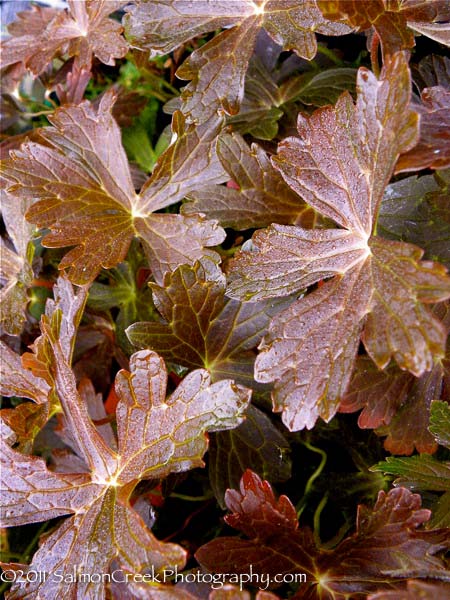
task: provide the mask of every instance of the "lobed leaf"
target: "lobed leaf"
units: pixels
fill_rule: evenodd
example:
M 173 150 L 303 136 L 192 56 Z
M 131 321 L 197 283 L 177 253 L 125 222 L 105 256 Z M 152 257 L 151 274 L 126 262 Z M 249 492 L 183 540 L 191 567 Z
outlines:
M 25 222 L 24 215 L 30 205 L 29 201 L 23 200 L 5 192 L 2 196 L 1 214 L 8 234 L 12 242 L 13 247 L 7 243 L 3 237 L 0 240 L 1 255 L 0 270 L 0 282 L 2 286 L 0 293 L 0 299 L 2 306 L 0 322 L 4 330 L 10 335 L 19 335 L 22 331 L 26 318 L 26 307 L 29 301 L 28 290 L 31 286 L 33 278 L 32 261 L 35 250 L 30 242 L 33 234 L 34 228 Z
M 422 89 L 421 96 L 422 103 L 415 107 L 421 116 L 420 125 L 420 136 L 418 144 L 412 149 L 401 155 L 397 163 L 395 172 L 415 171 L 426 168 L 443 169 L 450 166 L 450 142 L 448 134 L 448 126 L 450 122 L 450 90 L 440 86 Z
M 225 298 L 225 279 L 220 270 L 212 263 L 204 261 L 195 263 L 194 267 L 183 265 L 167 276 L 164 287 L 152 284 L 154 304 L 164 319 L 164 323 L 150 322 L 136 322 L 127 329 L 127 335 L 133 344 L 142 348 L 150 348 L 158 352 L 168 361 L 190 368 L 206 367 L 214 381 L 229 377 L 250 386 L 254 385 L 253 377 L 254 349 L 260 341 L 271 318 L 290 301 L 264 301 L 250 305 Z
M 165 397 L 167 376 L 162 359 L 152 352 L 137 352 L 130 360 L 131 372 L 122 371 L 117 375 L 116 388 L 119 399 L 116 413 L 118 430 L 118 451 L 112 449 L 94 425 L 76 388 L 74 375 L 69 366 L 58 338 L 56 326 L 44 318 L 43 331 L 52 353 L 52 367 L 57 391 L 64 415 L 65 427 L 72 437 L 81 460 L 88 467 L 79 473 L 51 472 L 40 457 L 22 455 L 10 447 L 12 432 L 4 427 L 2 485 L 5 492 L 2 497 L 4 525 L 17 525 L 70 514 L 74 514 L 43 541 L 28 570 L 69 573 L 81 565 L 88 573 L 108 573 L 117 560 L 121 568 L 136 574 L 151 563 L 158 572 L 169 566 L 184 567 L 185 553 L 179 546 L 157 541 L 130 503 L 131 492 L 140 480 L 150 477 L 156 478 L 204 464 L 201 459 L 207 447 L 206 432 L 235 426 L 242 421 L 242 414 L 249 400 L 250 392 L 227 381 L 211 385 L 208 373 L 200 370 L 190 373 L 170 397 Z M 18 581 L 13 585 L 11 597 L 38 594 L 50 599 L 59 597 L 68 584 L 50 576 L 44 581 Z M 103 582 L 83 581 L 74 583 L 73 592 L 86 598 L 105 598 Z
M 298 224 L 308 227 L 315 222 L 315 213 L 291 189 L 273 167 L 265 152 L 254 143 L 250 148 L 239 134 L 227 135 L 223 134 L 218 140 L 217 153 L 223 167 L 231 179 L 239 188 L 220 186 L 208 186 L 187 195 L 192 202 L 183 205 L 182 214 L 205 213 L 209 219 L 216 219 L 225 227 L 232 227 L 239 230 L 254 227 L 264 227 L 274 222 L 286 224 Z
M 10 25 L 8 29 L 12 37 L 3 42 L 1 68 L 20 62 L 36 75 L 41 74 L 56 55 L 76 56 L 76 66 L 90 71 L 93 55 L 106 65 L 115 65 L 114 59 L 124 57 L 129 47 L 121 35 L 123 28 L 119 23 L 109 18 L 110 14 L 126 4 L 126 0 L 92 0 L 85 2 L 69 0 L 67 10 L 63 11 L 38 6 L 34 6 L 28 11 L 18 13 L 18 20 Z
M 409 0 L 404 1 L 374 0 L 367 2 L 360 2 L 356 0 L 317 0 L 318 6 L 325 18 L 335 21 L 345 23 L 359 30 L 365 30 L 372 27 L 381 40 L 384 56 L 391 55 L 397 51 L 411 48 L 415 46 L 413 30 L 417 31 L 425 35 L 429 32 L 431 38 L 437 39 L 443 43 L 450 43 L 448 35 L 448 24 L 444 23 L 450 19 L 450 13 L 446 2 L 439 0 L 420 2 Z
M 240 253 L 231 263 L 229 293 L 233 297 L 255 300 L 292 293 L 330 277 L 335 277 L 273 318 L 255 365 L 255 379 L 262 382 L 275 381 L 273 397 L 274 410 L 283 411 L 283 420 L 291 430 L 313 426 L 318 416 L 330 421 L 335 413 L 350 381 L 360 337 L 373 361 L 383 370 L 393 357 L 400 367 L 418 376 L 432 368 L 434 357 L 444 357 L 446 329 L 422 304 L 445 300 L 450 294 L 450 283 L 445 268 L 438 264 L 420 260 L 424 252 L 415 246 L 381 239 L 372 233 L 385 188 L 402 148 L 410 148 L 417 140 L 417 116 L 409 111 L 409 75 L 404 55 L 398 54 L 386 65 L 379 81 L 364 69 L 358 72 L 358 98 L 355 106 L 348 94 L 343 94 L 334 108 L 324 107 L 308 118 L 299 115 L 298 128 L 300 137 L 287 139 L 280 144 L 278 156 L 273 161 L 287 183 L 314 208 L 344 229 L 305 230 L 299 227 L 276 225 L 254 235 L 252 250 Z
M 243 99 L 245 76 L 258 33 L 262 27 L 285 50 L 293 50 L 310 61 L 315 55 L 317 50 L 315 31 L 327 35 L 340 35 L 350 31 L 345 26 L 327 21 L 323 18 L 314 0 L 267 0 L 263 2 L 252 2 L 248 0 L 230 0 L 226 2 L 211 2 L 207 0 L 199 0 L 194 3 L 176 0 L 159 0 L 155 2 L 141 2 L 129 8 L 125 23 L 127 35 L 134 45 L 150 50 L 154 54 L 163 54 L 174 49 L 194 36 L 223 27 L 228 29 L 194 52 L 180 68 L 177 73 L 180 78 L 192 80 L 182 93 L 183 113 L 192 121 L 203 122 L 222 109 L 230 115 L 236 114 Z
M 450 464 L 442 462 L 431 456 L 422 454 L 405 458 L 387 457 L 385 461 L 379 463 L 370 469 L 373 471 L 381 471 L 382 473 L 398 476 L 393 485 L 405 487 L 411 489 L 450 492 Z
M 269 484 L 250 471 L 246 471 L 242 479 L 239 491 L 227 490 L 226 503 L 231 513 L 224 518 L 230 525 L 244 533 L 248 539 L 233 537 L 219 537 L 201 547 L 195 554 L 201 565 L 211 571 L 224 573 L 232 569 L 239 573 L 248 572 L 250 563 L 254 573 L 266 573 L 273 577 L 277 573 L 305 573 L 307 577 L 306 590 L 303 583 L 297 592 L 310 598 L 337 598 L 346 594 L 366 594 L 381 588 L 388 589 L 400 580 L 412 577 L 446 579 L 447 571 L 437 552 L 448 545 L 448 537 L 445 530 L 420 531 L 419 527 L 430 519 L 430 511 L 421 508 L 419 496 L 404 488 L 393 489 L 386 495 L 382 490 L 373 509 L 359 506 L 356 532 L 342 541 L 332 550 L 322 551 L 314 546 L 311 533 L 307 528 L 298 528 L 295 510 L 286 496 L 281 496 L 277 501 Z
M 377 370 L 368 357 L 361 357 L 357 359 L 355 372 L 347 392 L 343 398 L 339 408 L 340 412 L 351 412 L 363 408 L 358 420 L 359 427 L 377 428 L 376 433 L 383 436 L 388 436 L 384 443 L 385 449 L 394 454 L 411 454 L 415 447 L 419 452 L 434 453 L 437 449 L 437 442 L 429 430 L 430 408 L 434 399 L 447 397 L 446 382 L 448 378 L 448 351 L 446 357 L 418 378 L 392 365 L 383 371 Z M 447 333 L 449 328 L 449 318 L 448 303 L 436 305 L 433 310 L 434 316 L 439 318 Z
M 151 213 L 179 201 L 188 192 L 207 183 L 223 181 L 225 175 L 215 153 L 216 139 L 222 120 L 216 119 L 198 128 L 185 128 L 182 115 L 174 115 L 174 132 L 176 139 L 160 158 L 151 177 L 138 196 L 134 191 L 127 160 L 120 138 L 120 131 L 111 114 L 114 98 L 113 93 L 106 93 L 96 108 L 87 101 L 80 105 L 58 109 L 50 119 L 54 126 L 43 129 L 42 135 L 46 145 L 33 142 L 26 143 L 4 163 L 3 176 L 7 189 L 22 198 L 37 200 L 28 211 L 27 217 L 39 226 L 51 229 L 42 242 L 49 247 L 75 246 L 60 262 L 59 269 L 69 268 L 69 278 L 80 286 L 95 279 L 101 267 L 110 268 L 123 261 L 134 236 L 138 235 L 144 240 L 151 268 L 157 281 L 161 282 L 166 271 L 185 263 L 192 263 L 203 255 L 203 245 L 215 245 L 223 241 L 224 231 L 213 222 L 207 222 L 200 216 L 184 217 L 179 215 Z M 210 250 L 209 255 L 218 260 L 218 255 Z

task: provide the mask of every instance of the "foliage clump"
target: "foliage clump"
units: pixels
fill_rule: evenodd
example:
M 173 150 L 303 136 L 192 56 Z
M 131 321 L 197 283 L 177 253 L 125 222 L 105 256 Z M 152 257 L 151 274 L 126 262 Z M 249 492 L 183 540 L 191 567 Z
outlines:
M 450 9 L 446 1 L 208 0 L 69 0 L 65 9 L 36 4 L 15 16 L 2 47 L 1 394 L 1 501 L 3 590 L 9 598 L 150 598 L 272 600 L 277 598 L 360 599 L 443 597 L 449 593 L 450 506 L 449 203 L 450 64 L 444 50 L 450 43 Z M 221 581 L 219 586 L 182 583 L 176 572 L 189 581 Z

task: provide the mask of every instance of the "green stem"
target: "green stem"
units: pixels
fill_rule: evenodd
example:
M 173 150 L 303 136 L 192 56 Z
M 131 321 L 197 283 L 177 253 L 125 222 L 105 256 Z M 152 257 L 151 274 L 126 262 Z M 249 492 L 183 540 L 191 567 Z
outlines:
M 336 66 L 340 67 L 344 66 L 344 65 L 343 61 L 336 56 L 334 52 L 324 45 L 319 43 L 317 46 L 317 49 L 320 54 L 322 54 L 331 60 Z
M 328 501 L 328 493 L 327 491 L 321 500 L 316 509 L 314 514 L 313 521 L 314 530 L 313 533 L 314 540 L 316 547 L 321 548 L 320 529 L 320 520 L 321 514 Z
M 175 498 L 187 501 L 196 502 L 205 501 L 211 499 L 213 496 L 213 494 L 207 494 L 203 496 L 196 497 L 188 495 L 177 493 L 172 493 L 171 495 L 170 493 L 170 498 Z

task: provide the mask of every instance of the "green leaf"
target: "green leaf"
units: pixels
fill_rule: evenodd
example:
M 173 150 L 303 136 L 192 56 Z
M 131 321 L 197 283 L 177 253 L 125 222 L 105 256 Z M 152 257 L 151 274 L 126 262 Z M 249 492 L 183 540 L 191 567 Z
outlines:
M 412 490 L 424 490 L 450 492 L 450 463 L 442 462 L 433 457 L 425 454 L 399 458 L 395 457 L 387 457 L 386 461 L 380 462 L 369 470 L 397 476 L 399 477 L 394 481 L 394 485 L 406 487 Z
M 447 402 L 435 400 L 435 401 L 431 403 L 430 420 L 429 431 L 436 439 L 438 443 L 450 450 L 450 407 Z

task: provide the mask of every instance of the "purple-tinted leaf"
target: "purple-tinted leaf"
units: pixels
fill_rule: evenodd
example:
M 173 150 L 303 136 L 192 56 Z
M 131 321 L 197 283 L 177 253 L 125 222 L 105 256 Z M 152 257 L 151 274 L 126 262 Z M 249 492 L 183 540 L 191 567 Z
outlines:
M 0 366 L 1 370 L 0 387 L 0 393 L 5 396 L 15 396 L 31 399 L 38 404 L 43 404 L 48 400 L 49 386 L 44 379 L 37 377 L 30 371 L 23 367 L 20 357 L 2 341 L 0 341 L 0 351 L 1 357 Z
M 238 229 L 267 226 L 274 222 L 285 224 L 299 224 L 307 228 L 315 222 L 315 213 L 291 189 L 273 167 L 265 152 L 254 143 L 250 148 L 239 134 L 221 136 L 218 141 L 217 151 L 219 159 L 230 178 L 239 188 L 220 186 L 209 186 L 187 195 L 194 202 L 183 205 L 183 214 L 189 214 L 200 212 L 206 214 L 208 218 L 217 219 L 223 226 Z
M 216 137 L 223 122 L 218 117 L 198 128 L 185 128 L 182 115 L 174 115 L 174 132 L 176 139 L 160 158 L 151 177 L 138 196 L 134 191 L 126 156 L 120 141 L 120 131 L 111 114 L 114 98 L 113 93 L 106 93 L 96 108 L 88 102 L 57 110 L 51 119 L 53 127 L 44 128 L 42 135 L 47 145 L 30 142 L 23 145 L 21 151 L 12 153 L 11 158 L 5 161 L 3 172 L 6 187 L 22 198 L 39 200 L 28 211 L 27 218 L 41 227 L 52 229 L 42 242 L 49 247 L 75 246 L 60 262 L 59 269 L 68 267 L 71 280 L 80 285 L 93 281 L 101 267 L 110 268 L 123 261 L 134 235 L 142 236 L 147 246 L 150 263 L 157 281 L 162 283 L 164 273 L 183 263 L 192 263 L 203 254 L 203 245 L 215 245 L 223 241 L 224 231 L 213 222 L 206 222 L 200 217 L 184 217 L 165 213 L 153 216 L 153 212 L 179 201 L 185 194 L 202 185 L 224 181 L 227 177 L 215 154 Z M 172 241 L 175 236 L 184 240 L 180 248 L 174 247 Z
M 204 261 L 195 264 L 192 268 L 186 265 L 180 267 L 170 275 L 166 275 L 165 286 L 152 285 L 154 303 L 164 320 L 164 323 L 150 322 L 139 322 L 132 325 L 127 329 L 127 334 L 131 342 L 140 348 L 150 348 L 158 352 L 168 361 L 190 368 L 204 367 L 208 369 L 214 381 L 229 377 L 250 386 L 254 385 L 253 376 L 254 350 L 260 341 L 272 317 L 290 301 L 264 301 L 252 304 L 243 303 L 225 298 L 225 279 L 220 270 L 212 263 Z
M 309 60 L 315 56 L 317 49 L 315 31 L 327 35 L 341 35 L 350 31 L 346 26 L 330 22 L 324 19 L 314 0 L 271 0 L 252 2 L 248 0 L 233 0 L 214 2 L 198 0 L 194 3 L 181 0 L 159 0 L 155 2 L 142 2 L 129 9 L 125 21 L 128 38 L 138 47 L 149 49 L 155 54 L 163 54 L 174 49 L 194 36 L 223 27 L 228 28 L 192 54 L 176 73 L 180 78 L 193 80 L 182 92 L 183 112 L 191 120 L 204 121 L 223 107 L 225 112 L 232 115 L 237 113 L 244 94 L 244 79 L 259 31 L 263 27 L 278 45 L 285 50 L 293 50 L 301 56 Z
M 369 357 L 359 357 L 356 362 L 355 371 L 347 391 L 342 400 L 339 407 L 339 412 L 350 413 L 362 409 L 358 419 L 358 425 L 362 428 L 373 428 L 389 424 L 399 408 L 404 404 L 414 383 L 414 378 L 408 372 L 402 371 L 393 365 L 383 370 L 378 369 Z
M 81 2 L 74 0 L 69 0 L 69 9 L 64 11 L 34 6 L 28 11 L 18 13 L 19 20 L 10 25 L 8 29 L 12 36 L 2 44 L 2 59 L 1 68 L 18 62 L 22 63 L 36 75 L 43 71 L 56 55 L 76 56 L 77 66 L 90 70 L 93 55 L 107 65 L 114 65 L 114 59 L 124 57 L 128 49 L 128 45 L 121 35 L 122 26 L 107 16 L 128 2 L 124 0 L 90 0 L 90 2 Z
M 138 352 L 130 360 L 131 372 L 121 371 L 117 377 L 116 388 L 119 399 L 116 413 L 118 429 L 118 452 L 109 446 L 92 421 L 86 405 L 81 399 L 75 385 L 75 380 L 57 336 L 57 327 L 44 317 L 43 332 L 51 354 L 56 388 L 62 408 L 66 427 L 73 439 L 83 461 L 89 468 L 87 472 L 69 474 L 49 471 L 43 460 L 34 456 L 24 456 L 11 448 L 12 431 L 4 426 L 2 458 L 5 462 L 2 472 L 2 488 L 7 491 L 2 496 L 4 525 L 15 525 L 75 513 L 42 542 L 29 568 L 54 573 L 58 571 L 71 572 L 80 564 L 90 573 L 108 573 L 114 559 L 124 569 L 135 574 L 151 563 L 158 573 L 167 566 L 184 567 L 185 553 L 179 546 L 157 541 L 138 514 L 130 507 L 130 494 L 140 480 L 147 477 L 156 478 L 202 465 L 201 458 L 207 447 L 206 432 L 235 426 L 241 422 L 250 392 L 227 381 L 211 385 L 209 375 L 201 370 L 192 372 L 169 398 L 165 397 L 167 377 L 163 361 L 153 352 Z M 11 596 L 40 595 L 49 599 L 58 598 L 67 584 L 52 577 L 45 580 L 17 581 L 13 586 Z M 84 581 L 77 583 L 77 594 L 92 600 L 105 597 L 104 583 Z
M 325 551 L 315 547 L 309 529 L 298 527 L 295 509 L 285 495 L 277 501 L 268 483 L 250 471 L 246 471 L 241 481 L 240 491 L 228 490 L 225 501 L 231 513 L 225 519 L 230 525 L 244 533 L 248 540 L 232 537 L 219 537 L 201 547 L 195 554 L 201 565 L 213 572 L 248 572 L 251 564 L 253 573 L 265 573 L 272 575 L 283 573 L 305 573 L 308 580 L 299 587 L 297 596 L 315 599 L 340 597 L 349 594 L 359 597 L 376 590 L 388 589 L 400 580 L 412 577 L 446 579 L 447 573 L 444 563 L 436 554 L 449 545 L 448 533 L 443 529 L 423 531 L 419 527 L 430 519 L 430 511 L 421 508 L 421 497 L 404 488 L 398 488 L 386 493 L 381 491 L 373 509 L 359 506 L 356 532 L 345 539 L 335 549 Z
M 438 169 L 443 169 L 450 166 L 450 137 L 447 132 L 450 124 L 450 90 L 440 86 L 423 89 L 421 94 L 422 104 L 413 106 L 421 114 L 420 127 L 420 136 L 418 144 L 412 149 L 400 156 L 395 169 L 396 173 L 407 171 L 414 171 L 427 168 Z
M 402 369 L 407 369 L 417 376 L 432 368 L 434 356 L 444 357 L 446 332 L 443 326 L 422 304 L 445 300 L 450 294 L 450 281 L 444 268 L 436 263 L 420 261 L 423 251 L 412 245 L 384 240 L 373 235 L 372 231 L 385 188 L 401 150 L 412 146 L 417 138 L 417 116 L 408 111 L 410 90 L 408 69 L 403 55 L 399 54 L 386 65 L 379 81 L 363 68 L 358 75 L 358 99 L 355 107 L 348 94 L 343 94 L 334 108 L 324 107 L 308 118 L 299 115 L 299 137 L 283 140 L 274 163 L 288 184 L 314 208 L 341 225 L 344 229 L 305 230 L 299 227 L 274 225 L 267 230 L 255 234 L 250 251 L 240 253 L 231 263 L 229 293 L 233 297 L 255 300 L 267 297 L 290 294 L 329 277 L 335 278 L 296 302 L 273 319 L 255 366 L 255 379 L 262 382 L 275 381 L 273 397 L 274 409 L 283 412 L 283 419 L 290 429 L 311 428 L 319 415 L 327 421 L 334 415 L 349 383 L 361 335 L 369 355 L 380 368 L 385 368 L 393 357 Z
M 317 3 L 325 18 L 335 21 L 345 23 L 360 30 L 365 30 L 373 26 L 382 43 L 384 55 L 390 55 L 398 51 L 414 47 L 415 43 L 412 29 L 444 43 L 450 43 L 446 21 L 450 20 L 450 13 L 447 2 L 443 0 L 435 0 L 420 2 L 413 0 L 400 1 L 396 0 L 371 0 L 367 2 L 361 2 L 357 0 L 317 0 Z

